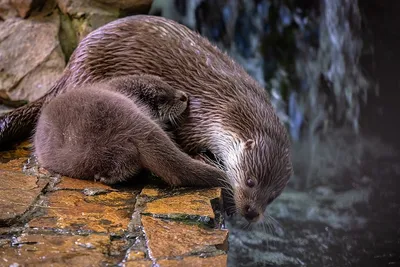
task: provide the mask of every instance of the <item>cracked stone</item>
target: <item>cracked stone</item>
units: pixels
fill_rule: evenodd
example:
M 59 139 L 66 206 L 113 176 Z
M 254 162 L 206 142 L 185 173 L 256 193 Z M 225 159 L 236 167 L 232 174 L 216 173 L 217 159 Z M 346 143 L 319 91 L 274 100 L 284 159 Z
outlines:
M 113 189 L 109 186 L 99 182 L 97 182 L 90 180 L 85 180 L 74 178 L 67 177 L 63 176 L 61 179 L 60 183 L 56 184 L 56 189 L 76 189 L 83 190 L 89 188 L 104 189 L 112 191 Z
M 209 251 L 209 247 L 214 248 L 227 247 L 228 230 L 214 229 L 203 227 L 197 224 L 187 224 L 183 222 L 163 220 L 147 216 L 142 216 L 142 222 L 148 245 L 151 257 L 156 259 L 162 257 L 170 257 L 186 255 L 192 253 L 197 253 L 205 251 Z
M 110 264 L 114 265 L 118 262 L 118 258 L 113 258 L 107 256 L 111 242 L 108 236 L 93 235 L 89 236 L 73 236 L 51 235 L 36 234 L 30 235 L 24 234 L 17 239 L 12 247 L 9 246 L 0 248 L 0 265 L 13 266 L 45 266 L 63 266 L 67 265 L 74 266 L 102 266 L 106 264 Z
M 168 260 L 170 259 L 161 260 L 157 261 L 160 267 L 193 267 L 204 266 L 223 267 L 227 266 L 227 255 L 225 254 L 223 255 L 218 255 L 218 256 L 203 258 L 205 257 L 192 257 L 194 256 L 185 257 L 181 260 Z
M 24 160 L 28 158 L 30 156 L 31 152 L 32 144 L 29 142 L 22 142 L 22 143 L 16 146 L 12 149 L 7 151 L 0 151 L 0 162 L 2 163 L 6 163 L 11 160 L 16 159 Z M 7 165 L 0 165 L 0 169 L 3 169 L 3 167 L 7 167 Z M 21 169 L 18 170 L 22 170 L 22 166 L 21 164 Z
M 128 261 L 134 261 L 141 260 L 145 258 L 145 253 L 142 251 L 131 251 L 128 253 L 127 260 Z
M 161 193 L 160 190 L 156 188 L 155 188 L 146 187 L 142 189 L 141 194 L 142 195 L 150 197 L 157 197 L 162 195 L 162 191 Z
M 198 190 L 183 194 L 175 196 L 161 198 L 153 201 L 148 202 L 142 212 L 144 214 L 148 214 L 165 215 L 169 217 L 174 217 L 178 216 L 181 217 L 196 216 L 203 217 L 211 219 L 215 219 L 215 215 L 210 202 L 214 199 L 222 199 L 221 190 L 218 188 L 212 188 L 210 189 Z M 155 189 L 150 190 L 148 189 L 141 192 L 150 196 L 161 195 L 155 191 Z
M 0 185 L 1 183 L 0 192 L 0 225 L 9 225 L 16 222 L 16 220 L 28 211 L 35 201 L 43 189 L 47 185 L 47 181 L 41 180 L 34 176 L 30 176 L 14 171 L 7 170 L 7 168 L 3 168 L 5 164 L 1 164 L 0 169 Z M 12 161 L 9 169 L 13 170 L 17 167 L 12 165 L 16 162 Z
M 153 264 L 151 260 L 138 260 L 136 261 L 130 261 L 125 263 L 124 266 L 129 267 L 149 267 L 153 266 Z M 162 267 L 161 265 L 160 267 Z
M 113 192 L 101 195 L 85 196 L 82 192 L 62 190 L 50 193 L 48 197 L 48 208 L 45 208 L 45 215 L 35 218 L 29 222 L 29 227 L 40 228 L 54 228 L 78 231 L 87 231 L 111 233 L 120 233 L 126 231 L 133 212 L 136 197 L 134 192 Z

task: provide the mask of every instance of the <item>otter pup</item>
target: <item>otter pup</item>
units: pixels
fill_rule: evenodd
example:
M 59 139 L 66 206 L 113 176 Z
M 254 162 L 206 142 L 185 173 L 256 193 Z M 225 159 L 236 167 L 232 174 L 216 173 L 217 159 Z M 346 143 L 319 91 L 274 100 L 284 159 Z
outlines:
M 249 221 L 254 222 L 259 220 L 269 203 L 279 196 L 285 187 L 292 173 L 290 141 L 287 131 L 276 114 L 265 89 L 258 83 L 237 63 L 205 38 L 177 22 L 160 17 L 144 15 L 136 15 L 115 20 L 93 31 L 84 38 L 75 50 L 62 76 L 48 93 L 40 99 L 0 117 L 0 146 L 16 139 L 27 136 L 36 123 L 43 105 L 59 94 L 64 94 L 72 87 L 95 81 L 106 80 L 116 76 L 134 74 L 149 74 L 158 75 L 172 87 L 190 94 L 188 114 L 181 126 L 174 132 L 177 144 L 187 153 L 195 155 L 204 149 L 208 150 L 222 162 L 226 170 L 227 178 L 224 183 L 232 193 L 237 211 Z M 192 185 L 197 185 L 200 181 L 192 179 Z
M 167 126 L 178 126 L 179 122 L 182 118 L 182 114 L 186 109 L 188 105 L 188 94 L 180 90 L 176 90 L 173 88 L 159 77 L 154 75 L 142 74 L 144 75 L 130 75 L 113 78 L 108 81 L 108 86 L 100 85 L 100 88 L 105 89 L 118 91 L 136 102 L 138 101 L 148 107 L 149 107 L 152 113 L 152 118 L 163 123 L 159 124 L 164 128 Z M 99 85 L 92 87 L 96 89 Z
M 112 184 L 126 180 L 139 172 L 142 168 L 146 168 L 172 185 L 180 185 L 193 184 L 192 179 L 203 181 L 213 179 L 224 179 L 224 173 L 218 169 L 190 158 L 187 154 L 179 150 L 160 126 L 171 118 L 177 118 L 183 111 L 188 99 L 185 93 L 178 90 L 173 90 L 169 86 L 163 87 L 161 81 L 157 80 L 155 85 L 148 75 L 146 84 L 142 84 L 142 80 L 138 80 L 126 78 L 112 80 L 109 84 L 103 83 L 98 83 L 71 91 L 57 97 L 44 107 L 38 121 L 34 138 L 34 148 L 40 164 L 45 168 L 67 176 L 84 179 L 95 179 L 107 184 Z M 118 90 L 134 84 L 139 97 L 133 96 L 129 98 Z M 121 87 L 114 89 L 113 84 Z M 161 96 L 163 102 L 158 105 Z M 156 92 L 151 87 L 158 87 Z

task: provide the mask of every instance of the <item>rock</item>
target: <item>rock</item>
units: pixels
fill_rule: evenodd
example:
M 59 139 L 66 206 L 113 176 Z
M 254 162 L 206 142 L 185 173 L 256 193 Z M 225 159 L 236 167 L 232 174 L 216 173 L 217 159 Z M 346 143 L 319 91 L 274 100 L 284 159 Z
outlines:
M 40 97 L 46 93 L 60 76 L 65 66 L 65 62 L 58 38 L 58 33 L 60 25 L 60 19 L 57 12 L 53 12 L 50 16 L 34 19 L 36 20 L 24 20 L 17 18 L 8 19 L 0 24 L 0 93 L 5 93 L 11 100 L 25 100 L 32 101 Z
M 0 0 L 0 17 L 2 20 L 6 20 L 7 18 L 16 17 L 18 14 L 17 10 L 14 7 L 11 2 L 11 0 Z
M 154 266 L 151 260 L 139 260 L 137 261 L 130 261 L 126 262 L 125 267 L 150 267 Z
M 97 13 L 85 15 L 85 16 L 80 18 L 74 19 L 71 21 L 74 32 L 75 32 L 77 41 L 79 42 L 84 38 L 91 32 L 96 29 L 108 23 L 117 19 L 118 17 L 118 13 L 105 13 L 103 10 L 101 13 Z
M 71 15 L 75 18 L 83 17 L 83 15 L 102 14 L 113 14 L 118 15 L 118 8 L 114 6 L 109 6 L 106 9 L 105 6 L 95 1 L 87 0 L 56 0 L 58 6 L 62 12 L 62 13 Z
M 26 141 L 19 144 L 15 145 L 13 149 L 11 150 L 4 151 L 0 151 L 0 162 L 4 163 L 9 161 L 18 159 L 22 160 L 26 160 L 29 156 L 31 152 L 32 144 Z M 6 164 L 1 167 L 9 169 L 11 162 L 10 164 Z M 17 162 L 18 168 L 20 168 L 19 164 L 23 164 L 21 162 Z M 20 169 L 17 170 L 22 170 Z
M 117 0 L 97 0 L 97 2 L 105 4 L 108 6 L 113 6 L 118 7 L 118 8 L 123 10 L 127 10 L 136 14 L 141 13 L 148 13 L 151 7 L 153 1 L 151 0 L 121 0 L 123 1 Z
M 11 0 L 11 2 L 14 7 L 17 11 L 18 15 L 22 18 L 25 18 L 30 15 L 30 14 L 32 10 L 37 9 L 43 7 L 46 1 L 44 0 Z
M 215 199 L 222 199 L 221 191 L 218 187 L 212 189 L 196 190 L 185 194 L 181 194 L 177 196 L 165 197 L 148 202 L 142 212 L 144 214 L 157 214 L 155 215 L 171 218 L 185 218 L 194 217 L 199 218 L 200 221 L 207 221 L 215 219 L 215 215 L 210 202 Z M 154 196 L 155 192 L 147 189 L 140 194 L 151 194 Z
M 0 249 L 0 258 L 7 263 L 6 266 L 63 266 L 67 265 L 74 266 L 97 266 L 116 265 L 116 259 L 107 256 L 108 249 L 110 245 L 110 238 L 107 236 L 96 235 L 86 236 L 73 236 L 34 234 L 24 234 L 13 242 L 15 246 L 5 246 Z
M 87 34 L 103 25 L 120 17 L 121 10 L 124 10 L 128 13 L 143 14 L 147 13 L 153 1 L 147 0 L 128 0 L 124 1 L 110 0 L 95 1 L 87 0 L 56 0 L 61 12 L 69 16 L 70 16 L 73 29 L 75 31 L 78 42 L 82 40 Z
M 74 178 L 66 177 L 63 176 L 59 184 L 56 185 L 55 189 L 65 189 L 76 190 L 74 189 L 83 190 L 88 188 L 92 188 L 103 189 L 108 191 L 112 191 L 111 187 L 102 183 L 89 180 L 78 179 Z
M 168 260 L 166 259 L 158 261 L 159 266 L 166 267 L 189 267 L 204 266 L 223 267 L 227 266 L 227 256 L 225 253 L 224 255 L 220 255 L 211 257 L 203 258 L 205 257 L 196 257 L 192 256 L 186 257 L 181 260 Z
M 48 228 L 72 231 L 84 231 L 102 233 L 122 233 L 127 230 L 130 219 L 134 209 L 135 195 L 130 192 L 113 192 L 106 194 L 91 196 L 86 196 L 81 192 L 65 190 L 50 193 L 48 200 L 48 208 L 45 208 L 45 214 L 30 221 L 29 226 L 35 228 L 43 229 Z
M 190 223 L 186 224 L 182 222 L 159 219 L 147 216 L 142 216 L 142 222 L 147 241 L 148 247 L 152 257 L 156 259 L 166 257 L 172 257 L 188 255 L 192 253 L 208 251 L 211 250 L 225 249 L 227 246 L 228 231 L 216 229 L 206 228 L 199 225 Z
M 135 13 L 148 13 L 152 4 L 153 0 L 122 0 L 124 1 L 116 0 L 98 0 L 94 1 L 90 0 L 57 0 L 57 3 L 63 13 L 73 15 L 80 16 L 83 14 L 101 14 L 106 12 L 115 13 L 118 15 L 119 10 L 128 10 Z
M 19 168 L 22 169 L 21 161 L 11 161 L 7 164 L 1 164 L 0 169 L 0 185 L 1 183 L 0 192 L 0 226 L 5 225 L 10 225 L 12 224 L 29 210 L 36 200 L 43 189 L 47 185 L 47 181 L 39 180 L 36 176 L 28 176 L 21 173 L 22 172 L 15 171 L 16 168 L 14 164 L 17 162 L 20 163 Z M 7 170 L 7 165 L 13 165 L 8 168 Z
M 16 17 L 18 16 L 22 18 L 25 18 L 30 15 L 30 14 L 33 10 L 38 9 L 43 7 L 46 1 L 44 0 L 3 0 L 1 1 L 0 2 L 0 17 L 4 20 L 8 19 L 6 18 Z

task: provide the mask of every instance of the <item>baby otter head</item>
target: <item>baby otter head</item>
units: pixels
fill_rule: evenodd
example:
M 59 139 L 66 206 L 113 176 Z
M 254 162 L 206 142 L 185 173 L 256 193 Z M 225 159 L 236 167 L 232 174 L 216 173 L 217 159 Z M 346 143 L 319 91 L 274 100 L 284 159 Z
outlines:
M 268 136 L 257 139 L 250 139 L 239 144 L 239 151 L 235 169 L 233 176 L 235 177 L 233 185 L 234 195 L 234 199 L 237 211 L 250 222 L 259 222 L 263 217 L 264 212 L 267 206 L 275 199 L 279 196 L 287 184 L 292 173 L 292 167 L 289 148 L 288 144 L 270 140 Z
M 177 124 L 177 121 L 180 116 L 187 108 L 189 99 L 187 94 L 185 92 L 168 87 L 163 88 L 159 89 L 158 93 L 155 97 L 156 109 L 157 115 L 162 122 L 170 122 L 173 124 Z

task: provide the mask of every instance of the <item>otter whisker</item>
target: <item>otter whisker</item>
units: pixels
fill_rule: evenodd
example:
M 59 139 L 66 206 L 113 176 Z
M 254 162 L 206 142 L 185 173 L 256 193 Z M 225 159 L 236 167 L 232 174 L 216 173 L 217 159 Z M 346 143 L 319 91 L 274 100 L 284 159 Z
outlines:
M 282 225 L 274 218 L 270 215 L 268 213 L 267 217 L 268 215 L 268 220 L 272 222 L 274 226 L 274 227 L 278 228 L 283 229 Z
M 270 229 L 271 229 L 271 233 L 275 235 L 279 232 L 282 231 L 282 227 L 280 225 L 274 218 L 269 215 L 267 215 L 265 222 Z

